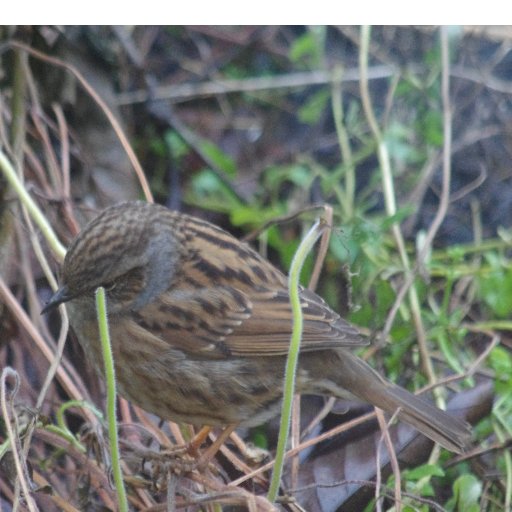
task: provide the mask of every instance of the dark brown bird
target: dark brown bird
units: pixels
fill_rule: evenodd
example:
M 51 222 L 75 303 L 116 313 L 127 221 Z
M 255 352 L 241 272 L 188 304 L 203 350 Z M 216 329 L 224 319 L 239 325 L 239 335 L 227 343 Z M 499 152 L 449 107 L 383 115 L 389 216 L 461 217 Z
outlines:
M 101 370 L 101 353 L 95 307 L 95 290 L 102 285 L 106 290 L 110 332 L 120 395 L 164 419 L 203 425 L 242 423 L 247 426 L 259 425 L 280 412 L 284 369 L 291 334 L 292 320 L 286 277 L 259 254 L 221 229 L 205 221 L 152 204 L 141 202 L 127 202 L 107 209 L 87 225 L 71 244 L 63 264 L 60 288 L 42 311 L 47 312 L 62 303 L 67 303 L 71 324 L 91 364 Z M 468 424 L 381 377 L 365 362 L 350 351 L 365 343 L 355 328 L 330 309 L 317 294 L 301 288 L 304 325 L 296 384 L 298 393 L 361 399 L 390 413 L 399 409 L 399 417 L 448 449 L 461 452 L 471 439 Z

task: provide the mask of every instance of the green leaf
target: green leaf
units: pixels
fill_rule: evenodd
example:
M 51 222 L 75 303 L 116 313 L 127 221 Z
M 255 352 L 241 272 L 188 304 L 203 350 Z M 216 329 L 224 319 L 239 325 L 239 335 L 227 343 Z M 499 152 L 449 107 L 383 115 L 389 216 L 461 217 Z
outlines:
M 320 65 L 323 49 L 323 41 L 325 37 L 325 27 L 312 27 L 304 34 L 296 39 L 291 46 L 289 54 L 292 61 L 296 64 L 305 64 L 304 67 L 315 68 Z
M 313 124 L 319 121 L 330 99 L 330 90 L 323 88 L 310 96 L 303 106 L 298 110 L 298 116 L 300 121 L 307 124 Z
M 310 185 L 313 178 L 311 171 L 306 166 L 294 164 L 294 165 L 273 166 L 266 169 L 264 178 L 266 187 L 271 190 L 277 192 L 281 185 L 285 182 L 289 181 L 301 188 L 307 189 Z
M 342 262 L 346 262 L 353 263 L 354 254 L 357 250 L 357 245 L 352 239 L 348 237 L 343 233 L 333 231 L 330 238 L 329 245 L 329 251 L 338 261 Z
M 498 393 L 503 396 L 512 396 L 512 356 L 508 350 L 498 346 L 492 350 L 489 356 L 489 361 L 490 367 L 495 371 L 495 386 Z
M 190 151 L 189 147 L 180 135 L 176 132 L 172 130 L 167 130 L 164 136 L 164 140 L 167 147 L 169 151 L 173 158 L 178 159 L 182 158 L 187 155 Z
M 237 175 L 236 165 L 233 159 L 219 148 L 218 146 L 206 140 L 202 140 L 199 145 L 201 150 L 211 161 L 216 167 L 224 172 L 231 177 L 233 177 Z
M 268 449 L 268 437 L 265 429 L 262 425 L 251 430 L 251 440 L 255 446 L 264 449 Z
M 455 482 L 453 487 L 457 502 L 457 512 L 477 512 L 480 510 L 479 501 L 482 491 L 482 483 L 473 475 L 461 475 Z
M 284 208 L 279 205 L 275 205 L 267 208 L 257 204 L 252 206 L 241 206 L 235 209 L 231 212 L 230 219 L 231 223 L 235 226 L 251 225 L 254 226 L 262 226 L 265 222 L 270 221 L 284 214 L 285 212 Z
M 425 464 L 410 470 L 401 471 L 403 476 L 406 480 L 412 480 L 416 481 L 426 477 L 437 476 L 441 477 L 445 475 L 444 470 L 440 467 L 436 465 Z
M 431 109 L 426 112 L 425 113 L 422 118 L 422 130 L 425 140 L 431 145 L 438 147 L 440 147 L 443 143 L 444 138 L 443 133 L 443 120 L 441 111 Z
M 410 127 L 398 122 L 392 122 L 384 134 L 385 141 L 390 155 L 396 160 L 400 162 L 409 163 L 417 162 L 419 159 L 418 151 L 414 144 L 411 143 L 411 132 Z
M 499 378 L 506 377 L 512 378 L 512 358 L 509 351 L 499 346 L 494 348 L 491 352 L 489 356 L 489 360 L 493 369 L 496 373 Z
M 385 231 L 391 228 L 395 224 L 399 224 L 406 219 L 411 215 L 411 213 L 415 211 L 413 205 L 405 205 L 396 210 L 395 214 L 387 217 L 382 220 L 381 229 Z
M 197 205 L 202 208 L 220 212 L 229 213 L 234 209 L 240 207 L 241 203 L 236 194 L 216 173 L 209 169 L 206 169 L 196 174 L 192 179 L 190 189 L 185 196 L 185 199 L 188 203 Z
M 502 264 L 498 261 L 491 261 L 491 265 L 496 268 L 480 278 L 480 291 L 485 302 L 499 318 L 510 318 L 512 315 L 512 269 L 503 268 Z

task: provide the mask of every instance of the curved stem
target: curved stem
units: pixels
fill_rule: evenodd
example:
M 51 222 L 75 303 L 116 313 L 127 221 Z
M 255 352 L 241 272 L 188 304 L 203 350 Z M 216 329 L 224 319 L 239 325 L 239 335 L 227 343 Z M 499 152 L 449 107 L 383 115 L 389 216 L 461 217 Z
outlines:
M 119 508 L 119 512 L 128 512 L 128 505 L 120 462 L 119 445 L 117 428 L 116 407 L 116 389 L 115 370 L 109 333 L 106 304 L 105 288 L 101 287 L 96 290 L 96 303 L 98 322 L 104 362 L 107 392 L 107 415 L 113 477 L 118 494 Z
M 293 317 L 292 333 L 288 357 L 286 362 L 284 391 L 279 436 L 272 479 L 267 497 L 272 503 L 276 500 L 280 484 L 289 432 L 291 411 L 295 387 L 295 377 L 299 354 L 303 325 L 303 317 L 300 298 L 300 289 L 299 282 L 301 270 L 305 260 L 315 243 L 322 233 L 326 226 L 325 222 L 318 220 L 313 226 L 302 241 L 295 254 L 291 265 L 289 277 L 289 291 Z

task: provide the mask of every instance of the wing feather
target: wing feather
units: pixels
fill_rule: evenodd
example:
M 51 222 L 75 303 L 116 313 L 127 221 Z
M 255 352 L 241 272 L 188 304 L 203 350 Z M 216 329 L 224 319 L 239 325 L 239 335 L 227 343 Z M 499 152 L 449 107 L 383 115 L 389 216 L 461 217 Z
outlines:
M 220 358 L 231 356 L 278 356 L 287 354 L 292 330 L 292 313 L 287 291 L 264 288 L 251 289 L 250 295 L 229 285 L 164 293 L 158 299 L 133 316 L 138 325 L 147 329 L 174 347 L 197 357 Z M 365 341 L 354 327 L 330 309 L 318 295 L 303 288 L 300 293 L 303 313 L 303 328 L 301 351 L 312 351 L 366 345 Z

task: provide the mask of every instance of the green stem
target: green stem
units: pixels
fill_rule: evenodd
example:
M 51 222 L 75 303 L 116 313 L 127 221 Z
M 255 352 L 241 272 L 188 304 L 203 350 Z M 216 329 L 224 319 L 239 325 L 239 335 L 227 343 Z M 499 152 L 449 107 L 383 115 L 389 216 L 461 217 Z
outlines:
M 66 252 L 66 250 L 58 240 L 52 228 L 39 208 L 27 191 L 24 185 L 16 173 L 12 165 L 4 153 L 0 150 L 0 167 L 10 185 L 17 194 L 42 232 L 50 247 L 58 258 L 62 261 Z
M 295 386 L 295 377 L 299 354 L 303 325 L 303 318 L 301 305 L 299 280 L 302 267 L 307 256 L 325 228 L 325 224 L 320 219 L 313 226 L 302 241 L 295 254 L 291 265 L 289 277 L 289 290 L 293 319 L 292 334 L 286 366 L 282 410 L 278 442 L 272 478 L 267 498 L 272 502 L 276 500 L 278 493 L 283 469 L 284 461 L 290 426 L 290 419 Z
M 342 69 L 340 68 L 333 71 L 337 79 L 333 82 L 332 91 L 332 107 L 334 120 L 343 163 L 346 169 L 344 179 L 345 183 L 344 198 L 340 205 L 347 220 L 354 216 L 355 184 L 356 183 L 354 162 L 348 134 L 344 124 L 344 120 L 342 82 Z
M 111 452 L 111 460 L 114 482 L 118 493 L 119 509 L 120 512 L 128 512 L 128 504 L 127 499 L 120 462 L 119 445 L 118 438 L 116 412 L 116 388 L 115 371 L 109 332 L 107 314 L 105 288 L 99 287 L 96 291 L 96 303 L 99 331 L 101 341 L 105 372 L 107 392 L 107 414 L 109 437 Z

